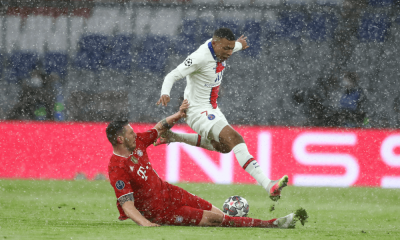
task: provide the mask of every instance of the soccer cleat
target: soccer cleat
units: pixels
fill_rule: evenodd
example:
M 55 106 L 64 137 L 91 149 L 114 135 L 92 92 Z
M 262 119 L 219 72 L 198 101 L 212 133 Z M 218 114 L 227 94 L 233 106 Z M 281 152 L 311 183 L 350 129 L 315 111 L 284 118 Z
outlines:
M 296 222 L 299 221 L 300 221 L 303 226 L 307 221 L 308 215 L 305 209 L 301 208 L 300 208 L 294 213 L 292 213 L 284 217 L 278 218 L 272 223 L 279 228 L 295 228 Z
M 278 201 L 280 198 L 281 192 L 283 188 L 287 186 L 288 180 L 289 180 L 287 174 L 280 179 L 278 180 L 272 180 L 268 185 L 267 190 L 270 198 L 274 201 Z
M 279 228 L 295 228 L 296 221 L 294 212 L 284 217 L 278 218 L 272 223 Z

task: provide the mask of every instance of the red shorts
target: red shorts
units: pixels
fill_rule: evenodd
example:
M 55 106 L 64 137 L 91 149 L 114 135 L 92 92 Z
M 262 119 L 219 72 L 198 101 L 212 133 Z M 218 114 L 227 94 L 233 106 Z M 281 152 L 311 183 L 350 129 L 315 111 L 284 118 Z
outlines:
M 167 203 L 167 208 L 163 211 L 158 213 L 156 218 L 152 219 L 152 222 L 162 225 L 176 225 L 180 226 L 197 225 L 199 224 L 202 218 L 203 214 L 203 210 L 208 210 L 208 211 L 212 209 L 212 204 L 209 202 L 201 198 L 190 193 L 183 189 L 173 185 L 169 185 L 169 195 L 170 199 Z

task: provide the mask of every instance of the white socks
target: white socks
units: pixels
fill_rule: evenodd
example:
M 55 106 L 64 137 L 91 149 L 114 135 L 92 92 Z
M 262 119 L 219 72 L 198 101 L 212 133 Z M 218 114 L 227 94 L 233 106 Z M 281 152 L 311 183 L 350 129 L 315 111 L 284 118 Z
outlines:
M 253 178 L 257 180 L 257 182 L 267 190 L 268 185 L 271 181 L 262 171 L 258 163 L 249 152 L 245 143 L 242 143 L 237 145 L 232 149 L 241 167 L 243 167 Z M 212 151 L 216 151 L 212 145 L 210 140 L 203 138 L 197 134 L 192 134 L 171 132 L 169 136 L 169 142 L 180 142 L 199 147 Z
M 172 142 L 180 142 L 188 144 L 194 146 L 200 147 L 211 151 L 215 151 L 215 150 L 211 143 L 212 142 L 205 138 L 203 138 L 197 134 L 190 134 L 182 133 L 170 132 L 172 133 L 169 137 L 169 141 Z
M 237 145 L 233 148 L 233 152 L 234 152 L 239 163 L 253 178 L 257 180 L 258 183 L 266 189 L 267 189 L 268 185 L 271 181 L 262 171 L 259 164 L 258 163 L 248 151 L 247 147 L 245 143 L 242 143 Z

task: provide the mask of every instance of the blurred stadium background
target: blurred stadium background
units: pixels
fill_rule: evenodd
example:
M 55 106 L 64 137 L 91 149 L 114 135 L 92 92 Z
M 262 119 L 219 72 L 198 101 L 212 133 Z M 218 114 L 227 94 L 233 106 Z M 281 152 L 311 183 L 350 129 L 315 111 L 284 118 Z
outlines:
M 8 0 L 0 3 L 0 239 L 113 239 L 130 236 L 142 239 L 219 239 L 246 238 L 324 239 L 334 237 L 341 239 L 399 239 L 400 193 L 400 0 L 160 0 L 156 1 L 100 0 Z M 219 208 L 230 195 L 241 195 L 250 202 L 250 216 L 263 219 L 283 216 L 301 206 L 307 209 L 311 219 L 308 224 L 295 230 L 168 227 L 153 229 L 141 228 L 129 221 L 119 222 L 114 193 L 107 180 L 107 168 L 112 149 L 104 133 L 108 120 L 119 117 L 127 117 L 136 132 L 145 131 L 162 118 L 174 112 L 182 99 L 186 82 L 182 80 L 173 87 L 171 106 L 164 108 L 156 106 L 164 76 L 202 43 L 220 26 L 230 27 L 237 36 L 244 34 L 252 47 L 229 58 L 218 102 L 228 120 L 242 136 L 266 175 L 275 180 L 286 173 L 291 180 L 274 212 L 269 212 L 270 201 L 260 187 L 241 184 L 255 184 L 254 180 L 239 166 L 233 154 L 220 154 L 177 143 L 149 148 L 148 154 L 160 177 L 210 201 Z M 344 76 L 349 73 L 356 79 L 355 91 L 345 96 Z M 186 124 L 173 127 L 176 131 L 191 132 Z M 101 180 L 97 181 L 68 181 L 73 179 Z
M 368 123 L 358 127 L 387 128 L 399 128 L 399 111 L 394 110 L 399 92 L 400 5 L 398 0 L 241 0 L 219 1 L 198 0 L 186 1 L 47 1 L 6 1 L 1 3 L 0 36 L 1 55 L 0 60 L 1 73 L 0 90 L 0 119 L 11 119 L 10 114 L 19 102 L 22 82 L 31 77 L 30 72 L 37 67 L 49 74 L 54 72 L 60 77 L 55 87 L 57 111 L 50 117 L 60 121 L 107 121 L 116 116 L 127 116 L 131 122 L 156 122 L 167 110 L 153 107 L 159 95 L 163 77 L 202 43 L 212 36 L 213 30 L 221 26 L 230 27 L 237 36 L 244 34 L 249 37 L 250 49 L 238 54 L 228 61 L 230 68 L 226 72 L 219 102 L 220 107 L 232 124 L 293 126 L 323 126 L 329 123 L 314 121 L 310 115 L 310 110 L 293 100 L 293 96 L 300 90 L 313 87 L 319 79 L 337 78 L 340 83 L 345 72 L 356 72 L 359 77 L 358 85 L 363 89 L 365 97 L 364 109 Z M 172 91 L 172 104 L 177 107 L 183 95 L 185 81 L 179 81 Z M 39 112 L 36 119 L 42 119 Z M 340 123 L 332 126 L 344 125 Z
M 177 109 L 183 96 L 186 81 L 177 82 L 172 91 L 172 107 L 164 108 L 156 106 L 164 76 L 181 62 L 202 43 L 211 37 L 214 30 L 222 26 L 231 28 L 237 36 L 247 35 L 251 48 L 236 54 L 229 60 L 218 102 L 228 120 L 245 138 L 250 150 L 256 157 L 267 175 L 274 179 L 288 173 L 291 184 L 302 186 L 375 186 L 400 188 L 400 133 L 400 78 L 400 3 L 396 0 L 250 0 L 213 1 L 203 0 L 181 1 L 47 1 L 2 1 L 0 24 L 0 74 L 0 128 L 3 132 L 0 136 L 1 156 L 0 178 L 68 179 L 79 177 L 91 179 L 104 179 L 107 175 L 107 168 L 111 147 L 104 135 L 106 122 L 119 117 L 128 118 L 136 131 L 142 131 Z M 150 155 L 159 168 L 160 176 L 171 182 L 255 183 L 237 164 L 232 154 L 211 153 L 177 144 L 152 148 Z M 346 96 L 345 74 L 354 77 L 355 93 Z M 190 132 L 188 127 L 181 125 L 176 130 Z

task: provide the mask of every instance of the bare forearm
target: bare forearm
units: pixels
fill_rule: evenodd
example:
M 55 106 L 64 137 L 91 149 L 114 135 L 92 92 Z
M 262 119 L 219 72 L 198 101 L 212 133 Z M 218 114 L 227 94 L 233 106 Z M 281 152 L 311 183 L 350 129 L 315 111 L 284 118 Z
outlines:
M 152 225 L 152 223 L 144 217 L 141 214 L 136 208 L 134 205 L 134 202 L 130 201 L 126 201 L 122 206 L 123 209 L 127 217 L 128 217 L 132 220 L 137 224 L 141 226 L 147 226 Z
M 180 111 L 162 120 L 158 123 L 156 125 L 154 128 L 161 134 L 168 130 L 168 129 L 172 128 L 175 123 L 179 120 L 184 117 L 186 117 L 186 110 L 188 109 L 189 105 L 188 101 L 185 99 L 180 107 Z
M 174 126 L 174 124 L 182 118 L 182 114 L 179 112 L 176 113 L 164 119 L 157 123 L 155 127 L 154 128 L 158 130 L 159 134 L 161 134 L 163 133 Z
M 168 125 L 172 127 L 177 122 L 182 118 L 182 113 L 180 112 L 178 112 L 170 116 L 165 119 Z

